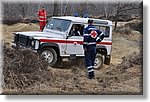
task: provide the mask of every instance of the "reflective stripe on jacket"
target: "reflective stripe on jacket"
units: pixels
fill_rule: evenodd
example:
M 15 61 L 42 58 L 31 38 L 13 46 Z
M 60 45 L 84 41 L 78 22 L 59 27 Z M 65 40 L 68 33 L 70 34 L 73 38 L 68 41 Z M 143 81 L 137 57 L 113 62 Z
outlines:
M 47 14 L 46 10 L 45 9 L 43 13 L 43 10 L 40 10 L 38 13 L 39 21 L 46 21 L 47 16 L 46 18 Z

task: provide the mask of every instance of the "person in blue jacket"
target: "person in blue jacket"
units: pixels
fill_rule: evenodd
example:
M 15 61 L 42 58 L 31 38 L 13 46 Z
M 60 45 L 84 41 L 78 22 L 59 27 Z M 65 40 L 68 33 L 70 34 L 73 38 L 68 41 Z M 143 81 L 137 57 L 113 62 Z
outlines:
M 83 45 L 85 57 L 85 65 L 88 71 L 88 77 L 89 79 L 93 79 L 95 77 L 94 74 L 94 65 L 96 54 L 96 46 L 97 42 L 101 42 L 102 41 L 104 37 L 104 33 L 96 28 L 97 27 L 93 26 L 93 21 L 94 20 L 90 19 L 88 21 L 88 25 L 85 29 L 84 27 L 83 35 L 84 33 L 83 38 Z

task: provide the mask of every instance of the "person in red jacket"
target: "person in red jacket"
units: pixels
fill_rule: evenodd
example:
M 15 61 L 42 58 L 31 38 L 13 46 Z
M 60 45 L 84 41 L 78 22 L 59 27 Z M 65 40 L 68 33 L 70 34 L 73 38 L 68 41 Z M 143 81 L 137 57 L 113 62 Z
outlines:
M 42 7 L 41 11 L 40 9 L 38 13 L 39 21 L 40 31 L 44 31 L 43 30 L 46 24 L 46 21 L 47 13 L 44 7 Z

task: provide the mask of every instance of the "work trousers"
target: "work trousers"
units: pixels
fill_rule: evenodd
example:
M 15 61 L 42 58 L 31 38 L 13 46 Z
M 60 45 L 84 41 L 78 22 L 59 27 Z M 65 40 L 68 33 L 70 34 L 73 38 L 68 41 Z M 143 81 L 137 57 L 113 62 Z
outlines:
M 40 30 L 40 31 L 44 31 L 43 30 L 46 24 L 46 21 L 41 21 L 39 22 Z
M 94 46 L 88 45 L 90 46 L 86 46 L 85 50 L 84 54 L 85 52 L 85 65 L 87 69 L 89 77 L 94 77 L 94 65 L 96 54 L 96 46 Z M 92 74 L 91 75 L 91 73 L 92 73 Z

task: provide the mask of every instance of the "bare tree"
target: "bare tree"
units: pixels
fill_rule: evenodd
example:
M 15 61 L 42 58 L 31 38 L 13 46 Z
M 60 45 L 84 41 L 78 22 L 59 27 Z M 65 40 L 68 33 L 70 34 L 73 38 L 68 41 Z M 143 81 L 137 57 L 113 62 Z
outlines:
M 140 7 L 139 3 L 126 3 L 120 2 L 116 4 L 115 5 L 116 9 L 115 16 L 115 25 L 114 30 L 118 29 L 117 28 L 117 23 L 119 18 L 122 17 L 126 17 L 126 16 L 128 12 L 128 11 L 133 10 L 141 8 Z
M 82 16 L 87 13 L 87 3 L 85 2 L 83 3 L 81 3 L 79 8 L 78 11 L 81 16 Z
M 59 6 L 58 2 L 54 2 L 54 5 L 53 16 L 58 16 L 59 14 Z
M 107 3 L 105 4 L 102 5 L 102 6 L 104 10 L 104 17 L 107 18 L 109 17 L 110 13 L 110 12 L 112 9 L 112 8 L 111 4 Z
M 126 17 L 131 18 L 129 17 L 133 14 L 131 13 L 138 14 L 139 14 L 141 9 L 139 11 L 138 9 L 142 4 L 139 7 L 139 3 L 138 2 L 132 3 L 131 2 L 127 3 L 120 2 L 108 3 L 107 4 L 103 3 L 95 3 L 88 1 L 80 3 L 76 3 L 60 2 L 56 2 L 56 1 L 52 4 L 53 3 L 48 4 L 38 3 L 31 3 L 27 2 L 21 3 L 14 3 L 6 2 L 2 4 L 4 9 L 3 11 L 4 13 L 3 18 L 4 16 L 3 21 L 7 21 L 9 23 L 10 20 L 13 21 L 13 19 L 16 24 L 18 20 L 19 21 L 23 21 L 22 19 L 26 18 L 29 19 L 37 19 L 37 13 L 41 6 L 44 6 L 47 11 L 48 15 L 48 17 L 51 17 L 52 15 L 56 16 L 61 15 L 71 15 L 75 13 L 76 12 L 81 16 L 83 16 L 86 12 L 89 16 L 90 17 L 103 17 L 105 19 L 109 19 L 115 21 L 115 30 L 117 27 L 117 23 L 121 17 L 126 19 Z M 141 15 L 140 15 L 141 17 L 143 16 Z
M 25 4 L 22 3 L 18 5 L 18 9 L 21 13 L 22 17 L 25 18 L 26 16 L 28 6 L 27 3 Z
M 63 9 L 64 7 L 63 11 L 63 15 L 66 16 L 67 15 L 67 11 L 68 5 L 67 3 L 63 5 Z

